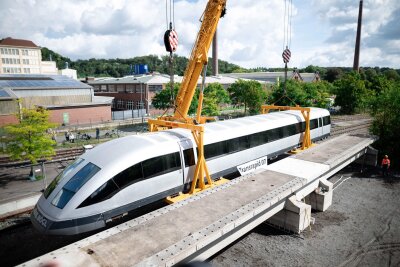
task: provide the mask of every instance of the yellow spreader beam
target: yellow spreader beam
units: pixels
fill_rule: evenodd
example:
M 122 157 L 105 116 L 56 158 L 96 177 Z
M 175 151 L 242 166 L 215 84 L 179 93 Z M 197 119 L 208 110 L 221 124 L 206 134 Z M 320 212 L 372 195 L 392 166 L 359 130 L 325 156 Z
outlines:
M 315 146 L 314 145 L 311 140 L 310 129 L 310 115 L 311 109 L 306 107 L 301 107 L 297 105 L 295 107 L 287 106 L 264 105 L 263 105 L 262 104 L 261 111 L 262 109 L 262 114 L 267 114 L 271 110 L 278 110 L 282 111 L 287 110 L 295 110 L 300 111 L 303 116 L 305 120 L 306 125 L 305 130 L 303 137 L 302 145 L 300 149 L 293 150 L 290 152 L 295 154 L 303 151 L 313 146 Z
M 172 203 L 177 202 L 197 193 L 204 190 L 223 183 L 227 182 L 228 180 L 221 178 L 216 182 L 211 179 L 204 155 L 204 126 L 181 122 L 164 120 L 161 118 L 156 120 L 152 119 L 148 120 L 149 127 L 151 132 L 168 129 L 177 128 L 189 129 L 191 131 L 197 146 L 198 155 L 196 167 L 193 179 L 190 190 L 187 194 L 180 194 L 179 197 L 171 197 L 167 198 L 167 202 Z

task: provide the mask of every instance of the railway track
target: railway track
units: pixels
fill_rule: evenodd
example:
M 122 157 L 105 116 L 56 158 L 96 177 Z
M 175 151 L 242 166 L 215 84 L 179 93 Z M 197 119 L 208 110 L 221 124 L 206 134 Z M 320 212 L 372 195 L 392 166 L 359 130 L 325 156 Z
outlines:
M 372 121 L 367 121 L 360 124 L 351 125 L 349 126 L 337 126 L 332 128 L 331 131 L 331 136 L 337 136 L 342 134 L 351 133 L 368 133 L 368 129 L 371 125 Z
M 54 162 L 68 160 L 73 159 L 78 156 L 84 153 L 84 149 L 82 148 L 72 148 L 74 149 L 70 149 L 58 150 L 56 151 L 56 155 L 50 160 L 42 160 L 45 162 Z M 30 161 L 16 161 L 7 156 L 2 156 L 4 157 L 0 157 L 0 168 L 15 167 L 25 166 L 30 165 Z

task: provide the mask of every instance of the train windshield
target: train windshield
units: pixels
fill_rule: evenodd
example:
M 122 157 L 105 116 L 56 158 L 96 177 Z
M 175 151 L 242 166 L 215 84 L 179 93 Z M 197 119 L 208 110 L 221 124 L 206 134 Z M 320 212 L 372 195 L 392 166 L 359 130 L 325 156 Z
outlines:
M 101 169 L 94 164 L 89 162 L 72 177 L 64 186 L 58 193 L 51 203 L 55 206 L 61 209 L 65 207 L 65 206 L 77 191 Z
M 47 198 L 53 191 L 57 186 L 63 179 L 65 177 L 71 172 L 76 169 L 77 166 L 85 160 L 81 158 L 78 158 L 78 159 L 64 169 L 50 184 L 46 189 L 44 193 L 44 197 Z

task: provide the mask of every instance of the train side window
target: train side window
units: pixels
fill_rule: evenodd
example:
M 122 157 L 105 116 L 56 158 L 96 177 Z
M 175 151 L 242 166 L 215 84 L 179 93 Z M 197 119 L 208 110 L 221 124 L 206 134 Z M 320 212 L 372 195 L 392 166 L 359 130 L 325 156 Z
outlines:
M 297 123 L 293 126 L 295 126 L 296 134 L 298 134 L 302 132 L 302 122 L 298 122 L 300 123 Z
M 181 168 L 181 164 L 180 159 L 179 152 L 175 152 L 170 154 L 157 157 L 146 160 L 142 162 L 143 172 L 143 176 L 145 179 L 177 170 Z
M 306 122 L 304 121 L 302 122 L 301 123 L 301 131 L 304 132 L 305 132 L 306 126 Z
M 87 164 L 74 175 L 64 186 L 64 188 L 70 191 L 75 192 L 76 192 L 89 180 L 99 171 L 100 171 L 100 168 L 94 164 L 89 162 L 88 164 Z
M 220 141 L 222 142 L 219 142 L 211 144 L 204 146 L 204 154 L 206 159 L 211 158 L 217 157 L 227 153 L 226 142 L 224 141 Z
M 142 179 L 143 179 L 142 167 L 141 162 L 130 167 L 116 175 L 113 179 L 117 186 L 121 189 L 126 187 Z
M 325 126 L 331 124 L 330 117 L 331 116 L 326 116 L 324 117 L 323 118 L 323 125 Z
M 256 133 L 251 135 L 249 135 L 249 141 L 251 149 L 253 147 L 254 147 L 264 144 L 264 139 L 263 135 L 264 135 L 261 131 L 260 133 Z
M 240 149 L 239 142 L 239 138 L 234 138 L 226 141 L 226 145 L 227 153 L 234 153 L 239 151 Z
M 77 207 L 80 208 L 95 204 L 106 200 L 110 198 L 114 195 L 119 191 L 119 189 L 112 179 L 111 179 L 105 183 L 100 187 L 85 200 Z
M 289 125 L 285 127 L 287 132 L 288 136 L 291 136 L 297 134 L 296 125 L 294 124 L 290 124 L 292 125 Z
M 274 128 L 276 129 L 272 129 L 268 130 L 268 138 L 269 142 L 272 142 L 279 139 L 280 137 L 280 129 L 278 128 Z
M 312 130 L 318 127 L 318 119 L 312 119 L 314 120 L 310 120 L 310 130 Z
M 249 137 L 247 136 L 241 136 L 243 137 L 239 137 L 238 141 L 239 143 L 239 151 L 245 150 L 250 148 L 250 146 Z
M 185 167 L 187 167 L 195 165 L 195 160 L 194 153 L 192 148 L 190 148 L 183 151 L 183 152 L 185 164 Z
M 322 122 L 322 118 L 319 118 L 319 127 L 322 127 L 323 126 Z

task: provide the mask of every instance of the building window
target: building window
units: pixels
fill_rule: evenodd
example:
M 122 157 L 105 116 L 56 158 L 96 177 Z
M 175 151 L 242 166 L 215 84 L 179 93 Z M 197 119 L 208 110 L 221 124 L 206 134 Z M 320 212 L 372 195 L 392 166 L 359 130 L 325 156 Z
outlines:
M 115 85 L 108 85 L 108 92 L 116 92 Z
M 135 88 L 133 84 L 126 84 L 126 91 L 130 93 L 134 93 Z
M 128 101 L 127 102 L 127 106 L 125 107 L 129 110 L 132 110 L 133 108 L 133 102 L 134 101 L 130 100 Z
M 158 92 L 162 90 L 162 85 L 149 85 L 149 91 L 152 92 Z
M 30 73 L 30 69 L 28 68 L 24 68 L 24 73 L 28 73 L 29 74 Z
M 105 92 L 107 91 L 107 86 L 105 85 L 100 85 L 100 91 Z M 98 85 L 97 87 L 99 87 Z
M 117 108 L 119 109 L 123 109 L 124 103 L 124 101 L 120 99 L 117 101 Z
M 124 92 L 125 90 L 124 86 L 125 87 L 126 86 L 122 85 L 117 85 L 117 92 Z

